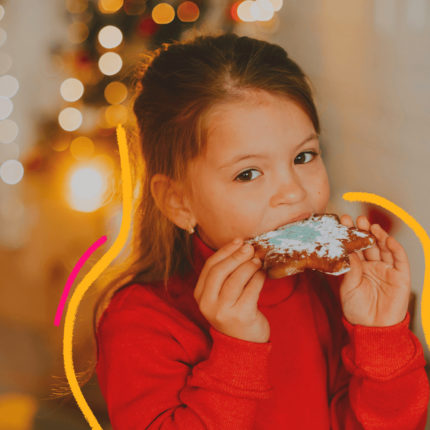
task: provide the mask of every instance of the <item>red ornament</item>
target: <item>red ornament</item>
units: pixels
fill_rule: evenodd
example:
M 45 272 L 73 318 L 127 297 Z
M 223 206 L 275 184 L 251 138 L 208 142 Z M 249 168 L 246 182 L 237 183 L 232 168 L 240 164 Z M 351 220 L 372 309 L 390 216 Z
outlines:
M 244 0 L 239 0 L 232 4 L 227 12 L 228 18 L 233 20 L 237 22 L 240 22 L 240 18 L 238 16 L 237 11 L 238 7 L 242 2 Z
M 138 34 L 142 37 L 148 37 L 154 34 L 157 30 L 159 26 L 158 24 L 153 21 L 151 17 L 148 16 L 141 19 L 138 25 Z
M 75 57 L 76 63 L 82 66 L 89 66 L 91 63 L 91 59 L 89 54 L 85 51 L 77 51 Z
M 37 147 L 36 146 L 31 152 L 27 154 L 23 161 L 23 165 L 25 170 L 29 172 L 36 172 L 41 170 L 45 167 L 46 161 L 45 157 L 43 155 L 41 150 Z
M 393 228 L 395 223 L 392 214 L 384 209 L 377 206 L 366 204 L 366 215 L 368 219 L 371 224 L 379 224 L 389 235 Z

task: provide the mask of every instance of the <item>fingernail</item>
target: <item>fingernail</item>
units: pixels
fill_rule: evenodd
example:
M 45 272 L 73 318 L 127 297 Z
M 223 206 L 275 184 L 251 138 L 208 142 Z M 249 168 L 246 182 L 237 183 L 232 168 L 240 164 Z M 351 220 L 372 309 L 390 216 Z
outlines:
M 251 260 L 252 262 L 253 263 L 259 266 L 261 264 L 261 260 L 259 258 L 255 257 Z
M 241 243 L 241 239 L 239 238 L 235 238 L 233 241 L 234 244 L 237 244 Z
M 245 244 L 241 249 L 240 251 L 243 253 L 248 253 L 251 249 L 252 248 L 251 245 L 247 244 Z

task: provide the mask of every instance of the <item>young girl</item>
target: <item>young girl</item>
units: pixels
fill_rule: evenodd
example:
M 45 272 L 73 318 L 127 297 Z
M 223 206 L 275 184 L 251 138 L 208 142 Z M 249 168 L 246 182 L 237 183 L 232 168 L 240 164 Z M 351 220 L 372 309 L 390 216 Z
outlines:
M 319 144 L 320 127 L 308 80 L 296 63 L 277 45 L 233 34 L 197 36 L 190 40 L 162 45 L 145 63 L 134 103 L 140 138 L 134 161 L 141 185 L 134 226 L 132 275 L 120 277 L 109 291 L 107 308 L 100 305 L 97 327 L 98 357 L 96 372 L 114 430 L 147 429 L 272 429 L 425 429 L 429 391 L 422 345 L 409 328 L 408 300 L 410 292 L 409 263 L 403 247 L 377 225 L 371 225 L 363 215 L 356 220 L 357 227 L 372 232 L 378 240 L 373 248 L 351 255 L 351 270 L 338 278 L 311 271 L 275 280 L 267 278 L 252 247 L 242 245 L 244 240 L 315 213 L 324 213 L 329 200 L 329 183 Z M 342 215 L 341 222 L 347 226 L 355 226 L 350 216 Z

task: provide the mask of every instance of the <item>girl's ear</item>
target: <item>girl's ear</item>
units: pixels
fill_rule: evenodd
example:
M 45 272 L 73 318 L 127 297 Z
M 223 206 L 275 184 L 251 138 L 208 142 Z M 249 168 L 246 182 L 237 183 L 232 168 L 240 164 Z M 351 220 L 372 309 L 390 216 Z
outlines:
M 157 206 L 164 215 L 176 225 L 182 229 L 187 230 L 195 224 L 194 216 L 187 200 L 184 185 L 178 183 L 164 175 L 160 174 L 155 174 L 151 180 L 151 193 Z

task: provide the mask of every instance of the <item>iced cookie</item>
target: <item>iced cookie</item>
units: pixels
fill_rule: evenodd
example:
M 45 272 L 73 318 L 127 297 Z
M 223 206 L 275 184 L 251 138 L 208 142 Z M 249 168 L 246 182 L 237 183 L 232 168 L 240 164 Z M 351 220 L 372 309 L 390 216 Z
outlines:
M 292 275 L 308 269 L 316 270 L 333 275 L 340 275 L 350 270 L 348 254 L 372 247 L 377 241 L 372 234 L 354 227 L 349 228 L 341 224 L 339 217 L 335 214 L 315 214 L 307 219 L 291 223 L 274 230 L 245 241 L 253 246 L 257 255 L 264 255 L 263 270 L 266 270 L 269 278 L 279 278 Z

